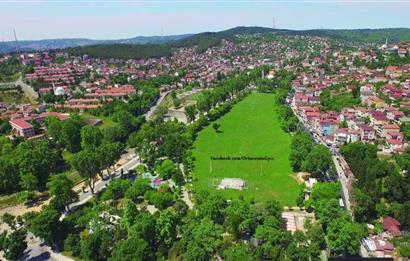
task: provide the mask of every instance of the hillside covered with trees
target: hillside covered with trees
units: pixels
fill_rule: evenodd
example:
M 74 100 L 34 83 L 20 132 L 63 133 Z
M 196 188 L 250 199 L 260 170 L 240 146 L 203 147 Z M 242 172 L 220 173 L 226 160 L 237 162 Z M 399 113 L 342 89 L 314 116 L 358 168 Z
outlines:
M 410 41 L 410 29 L 406 28 L 376 29 L 332 30 L 331 29 L 299 30 L 274 29 L 262 27 L 246 27 L 242 26 L 218 32 L 206 32 L 197 34 L 174 41 L 170 41 L 162 44 L 141 44 L 137 45 L 131 44 L 110 44 L 94 45 L 71 48 L 67 49 L 69 53 L 76 55 L 87 54 L 93 57 L 106 58 L 134 59 L 166 56 L 170 56 L 175 48 L 197 46 L 197 52 L 205 52 L 208 48 L 219 45 L 223 39 L 235 41 L 238 34 L 275 33 L 285 35 L 296 35 L 329 37 L 338 40 L 362 43 L 383 43 L 387 38 L 389 42 L 397 42 Z

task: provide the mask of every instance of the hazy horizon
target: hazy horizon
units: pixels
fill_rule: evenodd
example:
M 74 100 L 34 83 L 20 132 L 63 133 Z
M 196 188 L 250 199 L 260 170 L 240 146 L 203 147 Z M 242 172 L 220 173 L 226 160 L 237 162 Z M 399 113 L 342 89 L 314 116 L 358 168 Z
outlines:
M 32 0 L 18 0 L 14 1 L 0 1 L 0 39 L 7 41 L 14 41 L 13 27 L 19 40 L 34 40 L 72 38 L 84 38 L 98 40 L 126 39 L 138 36 L 152 36 L 190 34 L 211 31 L 219 31 L 238 26 L 259 26 L 272 28 L 274 17 L 276 28 L 295 30 L 318 29 L 368 29 L 391 28 L 409 28 L 408 10 L 410 10 L 410 2 L 401 0 L 385 1 L 351 0 L 304 0 L 278 1 L 260 0 L 253 1 L 245 0 L 236 1 L 232 0 L 215 1 L 211 0 L 156 0 L 148 1 L 122 0 L 118 1 L 110 0 L 103 1 L 91 0 L 80 1 L 76 0 L 69 1 L 59 0 L 44 1 Z
M 18 36 L 18 32 L 16 31 L 17 36 L 19 42 L 26 41 L 33 41 L 58 40 L 67 39 L 65 40 L 74 39 L 81 39 L 101 41 L 108 41 L 115 40 L 130 39 L 140 37 L 159 37 L 163 36 L 165 37 L 170 36 L 187 35 L 191 35 L 200 33 L 213 32 L 218 32 L 231 29 L 237 27 L 261 27 L 268 28 L 264 26 L 254 25 L 239 25 L 232 27 L 223 29 L 216 31 L 209 31 L 211 30 L 196 32 L 190 32 L 174 34 L 154 35 L 131 35 L 127 37 L 119 38 L 112 38 L 108 39 L 104 38 L 99 39 L 95 38 L 83 37 L 70 37 L 50 38 L 28 39 L 22 39 Z M 410 29 L 410 27 L 385 27 L 383 28 L 317 28 L 299 29 L 277 28 L 275 29 L 280 30 L 296 30 L 294 31 L 302 30 L 300 31 L 309 30 L 365 30 L 367 29 L 372 30 L 395 29 Z M 4 40 L 4 42 L 15 42 L 14 38 L 9 40 Z

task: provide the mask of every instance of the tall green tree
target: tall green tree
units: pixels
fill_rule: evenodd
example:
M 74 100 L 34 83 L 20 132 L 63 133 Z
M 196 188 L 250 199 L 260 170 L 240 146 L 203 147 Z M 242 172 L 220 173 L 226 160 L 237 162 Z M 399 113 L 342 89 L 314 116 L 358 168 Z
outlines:
M 18 163 L 19 169 L 23 183 L 23 187 L 25 186 L 27 190 L 32 189 L 32 185 L 28 186 L 24 181 L 25 176 L 33 177 L 36 179 L 38 188 L 45 185 L 51 172 L 55 171 L 58 163 L 62 161 L 61 153 L 55 149 L 49 146 L 46 140 L 29 140 L 22 143 L 17 147 L 16 154 L 16 159 Z
M 189 122 L 193 122 L 195 119 L 195 115 L 196 117 L 197 110 L 195 105 L 189 105 L 185 107 L 185 114 L 187 118 L 188 123 Z
M 195 221 L 188 223 L 183 231 L 183 235 L 182 237 L 187 248 L 184 258 L 191 260 L 195 257 L 199 258 L 199 260 L 209 260 L 217 251 L 221 247 L 222 243 L 222 238 L 223 230 L 221 225 L 215 224 L 211 219 L 206 218 L 199 221 Z
M 106 230 L 97 229 L 95 232 L 91 233 L 81 240 L 81 248 L 80 255 L 82 259 L 86 260 L 105 261 L 111 255 L 111 251 L 113 244 L 113 236 L 110 231 Z
M 307 133 L 303 132 L 297 132 L 292 138 L 291 145 L 291 149 L 290 160 L 294 171 L 299 171 L 302 169 L 302 165 L 304 161 L 305 161 L 307 156 L 313 148 L 313 143 L 310 137 Z
M 100 171 L 100 168 L 98 164 L 98 158 L 96 153 L 92 151 L 86 150 L 84 150 L 80 152 L 74 155 L 74 156 L 71 163 L 74 168 L 79 172 L 80 176 L 84 178 L 92 193 L 94 194 L 94 189 L 97 176 Z
M 131 200 L 127 200 L 125 204 L 124 211 L 122 212 L 124 212 L 120 222 L 121 227 L 129 229 L 127 228 L 129 228 L 136 223 L 137 218 L 139 214 L 139 212 L 135 204 Z
M 334 255 L 341 255 L 339 254 L 348 255 L 356 255 L 359 251 L 361 238 L 365 235 L 365 230 L 362 224 L 352 222 L 348 219 L 344 218 L 335 218 L 329 225 L 327 236 L 328 236 L 329 247 L 331 251 Z
M 306 158 L 302 163 L 301 169 L 305 171 L 312 173 L 313 176 L 319 178 L 317 177 L 322 177 L 326 172 L 332 169 L 333 164 L 332 160 L 332 156 L 328 148 L 323 145 L 315 145 L 309 153 Z
M 178 169 L 176 165 L 172 161 L 167 159 L 158 164 L 156 168 L 156 172 L 159 174 L 162 179 L 173 179 L 176 183 L 180 183 L 183 179 L 181 171 Z
M 252 251 L 248 245 L 242 244 L 238 244 L 230 247 L 225 250 L 224 249 L 223 255 L 226 261 L 252 261 L 256 260 L 254 253 L 252 253 Z
M 86 125 L 88 126 L 84 126 L 81 130 L 81 148 L 90 150 L 95 149 L 101 145 L 103 137 L 102 133 L 98 127 L 92 126 Z
M 2 247 L 5 253 L 4 257 L 8 260 L 20 260 L 20 259 L 24 253 L 24 252 L 27 247 L 27 243 L 26 239 L 27 231 L 24 229 L 18 229 L 6 237 L 3 243 Z
M 62 174 L 52 175 L 49 182 L 47 183 L 47 187 L 51 196 L 52 196 L 57 205 L 62 206 L 64 206 L 67 211 L 69 211 L 69 205 L 72 203 L 76 202 L 79 198 L 78 194 L 73 191 L 72 189 L 75 183 L 71 180 L 64 173 Z
M 168 249 L 170 248 L 175 240 L 177 235 L 176 226 L 176 221 L 175 215 L 171 212 L 167 210 L 164 210 L 166 211 L 161 212 L 157 220 L 156 221 L 156 231 L 158 235 L 159 243 L 159 244 Z
M 20 188 L 20 178 L 18 166 L 18 163 L 10 159 L 4 158 L 6 157 L 1 157 L 0 160 L 0 194 L 10 194 L 14 192 L 17 192 Z
M 140 238 L 134 237 L 130 237 L 120 242 L 113 248 L 112 256 L 108 259 L 114 261 L 118 260 L 127 261 L 147 261 L 154 260 L 152 251 L 148 243 L 144 240 Z
M 49 206 L 45 208 L 40 212 L 34 216 L 29 225 L 29 229 L 34 235 L 39 237 L 49 244 L 54 248 L 55 248 L 62 244 L 62 242 L 65 236 L 65 227 L 60 220 L 61 215 L 60 212 L 54 209 Z
M 53 138 L 53 139 L 58 145 L 63 146 L 69 151 L 73 153 L 78 152 L 81 148 L 81 129 L 84 125 L 84 123 L 80 116 L 73 114 L 68 119 L 61 121 L 57 117 L 53 116 L 48 116 L 45 121 L 45 124 L 47 128 L 47 135 Z

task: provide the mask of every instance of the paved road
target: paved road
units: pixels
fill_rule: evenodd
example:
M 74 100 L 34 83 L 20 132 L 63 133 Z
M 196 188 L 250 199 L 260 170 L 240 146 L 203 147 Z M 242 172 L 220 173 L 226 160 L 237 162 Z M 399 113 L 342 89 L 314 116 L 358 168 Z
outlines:
M 111 178 L 104 180 L 100 180 L 96 182 L 94 190 L 94 193 L 97 194 L 103 191 L 110 182 L 114 179 L 119 178 L 121 169 L 125 172 L 135 168 L 140 162 L 139 158 L 136 155 L 134 158 L 130 159 L 127 163 L 120 167 L 116 169 L 116 170 L 111 176 Z M 88 186 L 85 191 L 86 192 L 80 192 L 79 195 L 79 201 L 71 204 L 69 207 L 70 211 L 74 211 L 76 209 L 89 201 L 93 196 Z
M 166 91 L 166 92 L 160 94 L 160 96 L 156 102 L 155 105 L 151 106 L 150 110 L 145 113 L 144 116 L 146 119 L 147 120 L 151 119 L 155 111 L 162 102 L 166 96 L 170 93 L 170 91 Z
M 342 186 L 342 191 L 346 208 L 349 212 L 351 212 L 351 208 L 350 199 L 348 188 L 348 180 L 344 173 L 343 169 L 339 161 L 339 157 L 342 157 L 340 156 L 334 156 L 332 157 L 338 176 L 339 180 Z
M 21 260 L 28 261 L 43 261 L 47 260 L 54 261 L 73 261 L 73 259 L 67 257 L 59 253 L 54 252 L 48 245 L 44 244 L 40 238 L 36 237 L 30 232 L 28 232 L 27 238 L 28 246 L 25 252 L 25 256 Z
M 40 238 L 36 237 L 29 231 L 27 238 L 28 246 L 26 250 L 26 254 L 23 260 L 32 261 L 41 261 L 45 260 L 58 261 L 72 261 L 73 259 L 64 256 L 60 253 L 58 253 L 51 249 L 51 247 L 45 244 Z M 101 193 L 111 181 L 120 177 L 120 173 L 121 169 L 125 172 L 135 168 L 140 162 L 137 156 L 132 157 L 127 163 L 116 169 L 116 171 L 112 174 L 110 179 L 98 181 L 95 185 L 95 193 Z M 93 198 L 93 196 L 89 188 L 87 188 L 86 192 L 79 193 L 79 201 L 74 203 L 69 206 L 71 211 L 75 211 L 79 207 L 86 203 Z M 65 212 L 61 217 L 63 220 L 66 216 Z
M 45 260 L 58 261 L 70 261 L 74 259 L 66 257 L 59 253 L 55 252 L 39 238 L 36 238 L 33 234 L 29 232 L 27 237 L 28 243 L 29 241 L 28 247 L 26 250 L 26 255 L 22 260 L 39 261 Z M 109 179 L 97 181 L 95 185 L 94 192 L 96 194 L 102 192 L 111 181 L 115 179 L 119 178 L 121 169 L 125 172 L 133 169 L 140 164 L 139 157 L 134 154 L 133 158 L 132 158 L 126 163 L 120 167 L 116 169 Z M 69 206 L 70 211 L 75 211 L 79 207 L 83 205 L 93 198 L 93 196 L 88 186 L 85 191 L 79 193 L 79 201 L 74 203 Z M 151 107 L 149 111 L 144 114 L 144 115 L 147 120 L 151 118 L 156 109 L 170 92 L 170 91 L 161 94 L 160 98 L 157 101 L 154 106 Z M 66 216 L 65 212 L 61 217 L 63 220 Z
M 348 210 L 351 214 L 351 205 L 348 186 L 348 181 L 341 166 L 338 158 L 340 158 L 343 156 L 339 155 L 337 156 L 333 155 L 332 158 L 338 175 L 338 179 L 340 183 L 342 186 L 342 197 L 347 211 Z M 296 109 L 292 103 L 290 106 L 294 113 L 302 124 L 305 129 L 315 140 L 317 143 L 317 141 L 327 147 L 327 145 L 320 135 L 317 134 L 307 126 L 307 123 L 303 121 L 303 120 L 298 114 Z
M 46 245 L 41 239 L 36 237 L 29 231 L 27 238 L 28 246 L 26 250 L 26 254 L 23 260 L 32 261 L 40 261 L 44 260 L 59 261 L 69 261 L 74 260 L 65 256 L 52 250 L 50 246 Z M 125 172 L 135 168 L 140 162 L 139 158 L 134 155 L 129 161 L 120 167 L 112 174 L 110 179 L 102 180 L 98 181 L 95 185 L 95 193 L 101 193 L 111 181 L 120 177 L 120 173 L 121 169 Z M 74 203 L 69 206 L 71 211 L 75 211 L 79 207 L 86 203 L 94 197 L 88 187 L 85 192 L 79 192 L 79 201 Z M 61 217 L 63 220 L 66 216 L 65 212 Z

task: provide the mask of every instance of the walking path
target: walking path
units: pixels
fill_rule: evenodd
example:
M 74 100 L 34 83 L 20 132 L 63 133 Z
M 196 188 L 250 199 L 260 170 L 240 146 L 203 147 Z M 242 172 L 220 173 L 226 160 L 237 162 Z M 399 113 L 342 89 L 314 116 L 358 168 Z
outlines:
M 186 203 L 190 210 L 191 209 L 192 209 L 194 205 L 190 198 L 189 193 L 184 186 L 182 189 L 183 196 L 182 194 L 182 200 Z

